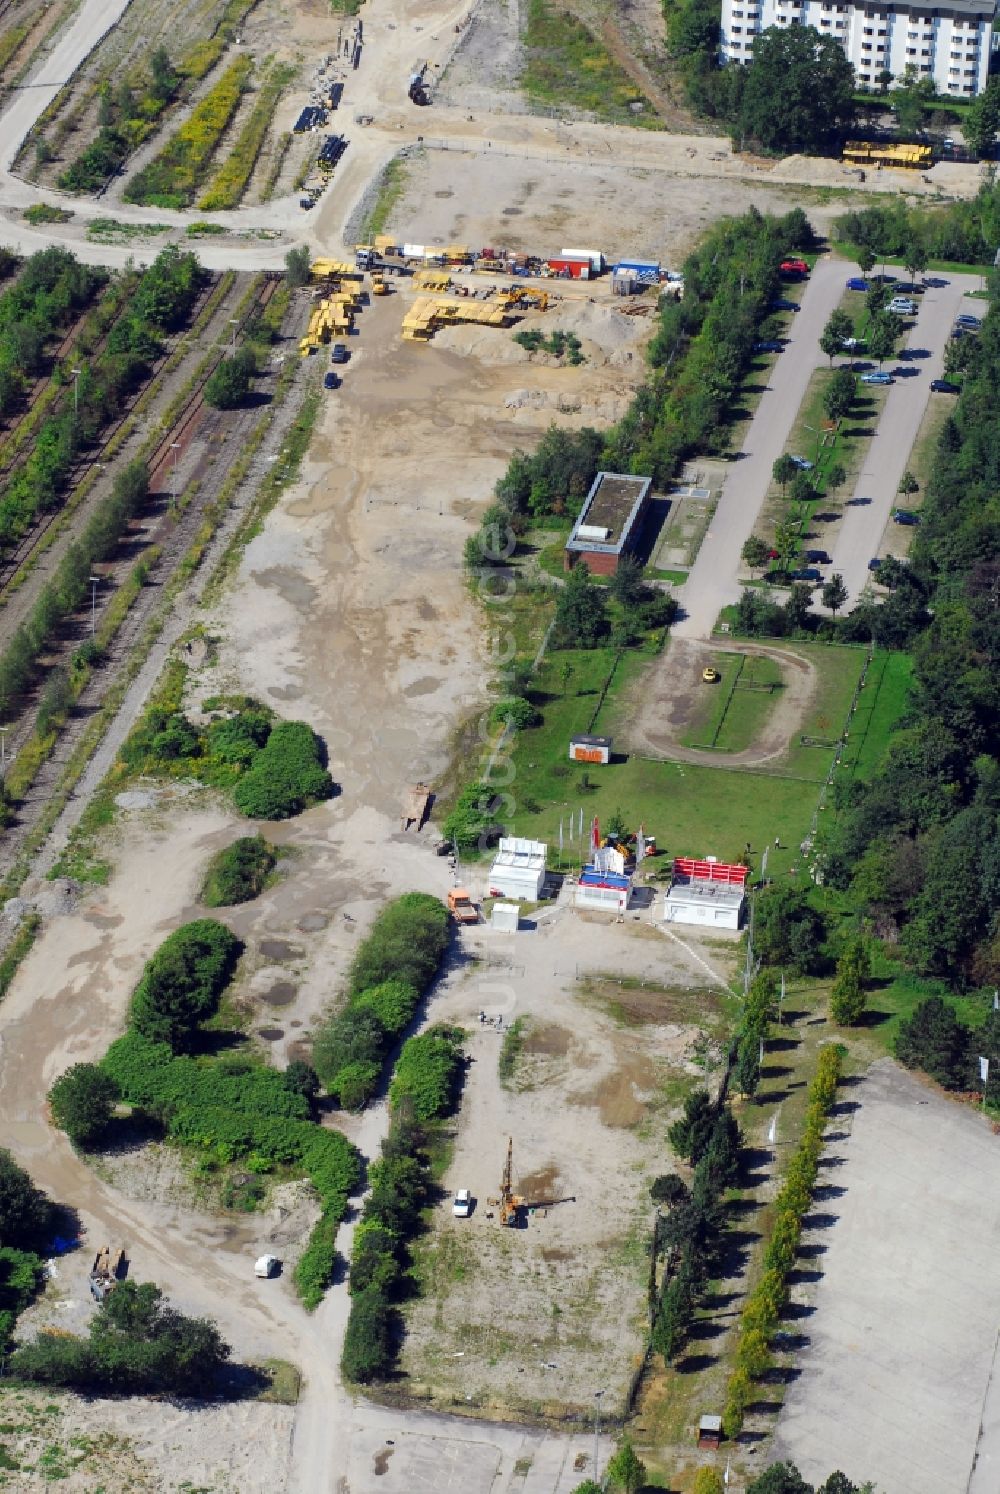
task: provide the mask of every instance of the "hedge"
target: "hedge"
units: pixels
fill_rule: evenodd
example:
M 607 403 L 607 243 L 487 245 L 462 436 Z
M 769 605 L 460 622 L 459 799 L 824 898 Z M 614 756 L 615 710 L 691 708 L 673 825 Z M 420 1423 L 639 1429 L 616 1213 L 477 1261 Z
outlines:
M 731 1439 L 741 1431 L 746 1409 L 754 1393 L 754 1384 L 771 1368 L 771 1347 L 788 1295 L 787 1279 L 797 1256 L 803 1218 L 810 1207 L 823 1145 L 823 1134 L 828 1114 L 835 1098 L 842 1069 L 842 1049 L 826 1045 L 819 1055 L 818 1066 L 810 1088 L 803 1134 L 788 1166 L 783 1186 L 774 1203 L 775 1223 L 763 1257 L 764 1271 L 743 1307 L 735 1368 L 729 1379 L 723 1417 L 724 1434 Z
M 361 1109 L 377 1090 L 384 1063 L 394 1043 L 412 1020 L 421 998 L 435 976 L 449 937 L 449 916 L 442 902 L 428 894 L 414 893 L 401 896 L 382 909 L 357 952 L 350 970 L 348 1004 L 322 1025 L 314 1037 L 313 1062 L 325 1088 L 346 1109 Z
M 233 61 L 160 153 L 131 179 L 124 191 L 124 201 L 181 209 L 189 205 L 206 173 L 211 159 L 248 85 L 253 66 L 251 59 L 244 54 Z
M 275 864 L 275 850 L 261 836 L 241 837 L 215 854 L 209 864 L 201 892 L 201 901 L 208 907 L 232 906 L 252 900 L 262 891 Z

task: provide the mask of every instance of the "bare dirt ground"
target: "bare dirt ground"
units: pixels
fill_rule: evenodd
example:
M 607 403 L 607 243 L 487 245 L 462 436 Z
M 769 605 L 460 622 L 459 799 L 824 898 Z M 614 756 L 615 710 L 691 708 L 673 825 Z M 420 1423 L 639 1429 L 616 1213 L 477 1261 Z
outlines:
M 611 259 L 629 254 L 657 259 L 676 267 L 712 222 L 722 215 L 741 213 L 752 205 L 765 212 L 785 213 L 801 201 L 794 188 L 782 189 L 734 180 L 718 180 L 707 191 L 705 183 L 678 175 L 624 168 L 618 163 L 529 162 L 487 151 L 466 152 L 429 150 L 411 160 L 407 168 L 407 188 L 390 214 L 387 231 L 409 241 L 490 245 L 525 252 L 552 254 L 565 246 L 598 244 Z M 604 298 L 608 293 L 603 284 L 594 293 Z
M 621 1406 L 644 1347 L 649 1232 L 654 1212 L 647 1189 L 655 1174 L 672 1169 L 664 1131 L 679 1097 L 718 1063 L 724 1022 L 718 993 L 696 955 L 728 974 L 729 954 L 672 943 L 643 916 L 618 927 L 607 916 L 574 911 L 567 890 L 555 910 L 548 909 L 513 939 L 483 930 L 463 937 L 463 951 L 482 963 L 454 974 L 433 1002 L 430 1017 L 458 1022 L 468 1033 L 469 1068 L 442 1200 L 417 1263 L 426 1294 L 410 1308 L 402 1365 L 413 1393 L 439 1406 L 475 1406 L 497 1414 L 588 1415 L 594 1385 L 607 1387 L 609 1413 Z M 515 1192 L 532 1205 L 519 1228 L 502 1229 L 488 1201 L 498 1193 L 508 1136 L 513 1138 Z M 496 1069 L 504 1030 L 478 1022 L 479 1010 L 524 1024 L 523 1046 L 508 1087 L 501 1087 Z M 477 1204 L 470 1220 L 453 1219 L 450 1200 L 458 1187 L 470 1187 Z
M 782 757 L 805 716 L 815 690 L 816 672 L 813 663 L 790 648 L 772 648 L 741 643 L 739 649 L 674 638 L 653 669 L 644 673 L 623 705 L 621 714 L 629 750 L 671 760 L 734 768 L 754 768 Z M 678 738 L 692 720 L 699 696 L 706 689 L 701 672 L 722 653 L 739 652 L 772 659 L 779 665 L 784 687 L 768 715 L 765 728 L 753 746 L 736 753 L 724 753 L 682 746 Z

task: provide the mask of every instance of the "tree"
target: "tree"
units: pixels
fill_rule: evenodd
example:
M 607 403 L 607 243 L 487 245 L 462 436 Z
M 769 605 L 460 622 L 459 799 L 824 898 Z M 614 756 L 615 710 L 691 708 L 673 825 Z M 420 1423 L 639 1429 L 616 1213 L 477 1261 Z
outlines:
M 907 245 L 904 250 L 904 264 L 912 282 L 927 268 L 930 257 L 926 243 L 920 233 L 911 229 Z
M 647 589 L 644 582 L 642 564 L 632 556 L 624 555 L 619 560 L 615 574 L 610 578 L 608 588 L 610 593 L 623 609 L 633 607 L 642 601 Z
M 812 501 L 816 496 L 815 482 L 811 472 L 799 469 L 792 483 L 791 497 L 793 504 L 804 505 Z
M 910 1017 L 901 1022 L 896 1040 L 895 1054 L 905 1067 L 922 1069 L 946 1088 L 957 1088 L 963 1082 L 971 1046 L 969 1034 L 952 1009 L 941 997 L 935 996 L 921 1002 Z
M 835 615 L 848 599 L 849 594 L 842 575 L 838 573 L 834 573 L 823 587 L 821 593 L 822 605 Z
M 847 312 L 837 308 L 831 315 L 820 338 L 820 348 L 829 358 L 831 365 L 834 357 L 845 352 L 844 343 L 853 335 L 854 327 L 852 319 Z
M 991 78 L 983 91 L 969 105 L 962 122 L 962 133 L 968 149 L 979 159 L 992 157 L 995 150 L 997 133 L 1000 128 L 1000 79 Z
M 799 532 L 795 525 L 786 521 L 776 526 L 774 547 L 778 553 L 778 566 L 783 571 L 788 570 L 799 546 Z
M 812 591 L 809 583 L 794 583 L 790 589 L 784 610 L 788 628 L 793 631 L 807 629 L 811 615 L 812 599 Z
M 250 389 L 251 379 L 256 370 L 256 359 L 251 349 L 241 347 L 233 357 L 223 358 L 204 386 L 204 396 L 206 403 L 215 408 L 225 410 L 237 408 L 245 402 Z
M 769 558 L 769 547 L 765 541 L 756 535 L 751 535 L 744 544 L 741 553 L 741 557 L 752 573 L 762 569 L 766 564 Z
M 756 38 L 753 54 L 732 128 L 734 140 L 755 140 L 764 150 L 785 153 L 797 151 L 821 153 L 854 117 L 854 72 L 841 46 L 832 36 L 822 36 L 811 26 L 791 26 L 785 30 L 773 25 Z
M 559 595 L 555 617 L 556 631 L 563 646 L 587 649 L 594 648 L 606 637 L 609 629 L 605 591 L 592 580 L 589 569 L 581 560 L 573 567 Z
M 119 1094 L 118 1086 L 112 1078 L 96 1065 L 88 1063 L 75 1064 L 55 1082 L 49 1093 L 49 1102 L 54 1120 L 76 1146 L 89 1147 L 99 1143 L 107 1133 Z
M 814 972 L 822 966 L 822 948 L 825 932 L 822 916 L 808 904 L 807 894 L 792 887 L 775 885 L 757 893 L 754 914 L 754 949 L 765 965 L 788 966 L 804 973 Z
M 831 1012 L 835 1021 L 840 1025 L 853 1026 L 859 1023 L 866 1007 L 865 983 L 870 977 L 870 961 L 866 947 L 861 939 L 855 939 L 846 948 L 838 961 L 836 976 L 831 995 Z
M 147 963 L 132 998 L 131 1021 L 133 1028 L 148 1041 L 168 1044 L 174 1052 L 188 1051 L 194 1044 L 198 1024 L 213 1015 L 243 947 L 226 926 L 213 919 L 199 919 L 182 926 L 167 938 Z
M 782 454 L 774 463 L 772 467 L 772 477 L 780 485 L 782 492 L 783 499 L 787 486 L 794 478 L 799 469 L 797 465 L 789 454 Z
M 319 1078 L 314 1068 L 302 1060 L 297 1059 L 290 1062 L 284 1072 L 284 1083 L 291 1092 L 302 1095 L 312 1108 L 315 1104 L 320 1088 Z
M 846 470 L 842 464 L 837 463 L 830 467 L 825 474 L 825 483 L 826 489 L 832 497 L 846 480 L 847 476 Z
M 778 1463 L 771 1466 L 747 1488 L 746 1494 L 814 1494 L 812 1487 L 803 1479 L 796 1466 L 791 1463 Z
M 48 1197 L 34 1185 L 28 1174 L 15 1162 L 9 1151 L 0 1149 L 0 1247 L 27 1250 L 44 1247 L 52 1228 L 54 1209 Z
M 681 1178 L 675 1174 L 659 1175 L 650 1187 L 650 1196 L 654 1202 L 671 1207 L 675 1206 L 686 1201 L 689 1196 L 689 1190 Z
M 858 254 L 858 264 L 863 276 L 867 277 L 871 272 L 876 262 L 876 255 L 873 249 L 868 245 L 862 245 Z
M 853 403 L 856 390 L 854 374 L 847 368 L 840 368 L 830 377 L 823 394 L 823 407 L 828 419 L 838 421 L 847 416 Z
M 906 67 L 893 92 L 892 101 L 900 130 L 908 134 L 916 134 L 922 128 L 925 117 L 935 97 L 936 87 L 931 76 L 921 76 L 916 65 L 910 62 Z
M 354 1295 L 343 1343 L 341 1366 L 345 1378 L 351 1382 L 365 1384 L 385 1376 L 393 1363 L 392 1314 L 384 1294 L 373 1285 Z
M 919 484 L 913 474 L 907 469 L 904 473 L 899 483 L 897 491 L 900 495 L 908 496 L 919 491 Z
M 692 1494 L 725 1494 L 722 1478 L 717 1470 L 704 1465 L 697 1470 L 692 1487 Z
M 880 312 L 871 320 L 867 337 L 868 353 L 876 359 L 880 367 L 886 358 L 893 354 L 901 331 L 901 321 L 894 313 Z
M 637 1494 L 646 1480 L 646 1467 L 635 1453 L 627 1437 L 621 1443 L 609 1461 L 605 1473 L 606 1481 L 614 1489 L 622 1491 L 622 1494 Z
M 714 1123 L 714 1108 L 706 1090 L 696 1090 L 685 1099 L 683 1115 L 668 1129 L 668 1138 L 672 1147 L 693 1165 L 698 1162 L 708 1146 Z
M 750 1034 L 741 1041 L 733 1071 L 733 1081 L 738 1092 L 747 1098 L 754 1097 L 759 1086 L 761 1074 L 760 1057 L 760 1039 L 754 1034 Z
M 304 246 L 299 246 L 289 250 L 285 257 L 286 279 L 288 285 L 294 288 L 300 288 L 309 284 L 311 259 L 308 248 Z

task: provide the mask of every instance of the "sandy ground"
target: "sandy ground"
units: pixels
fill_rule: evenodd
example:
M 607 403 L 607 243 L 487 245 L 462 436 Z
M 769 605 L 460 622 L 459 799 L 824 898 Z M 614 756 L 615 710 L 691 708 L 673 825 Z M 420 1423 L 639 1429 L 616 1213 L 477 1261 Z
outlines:
M 784 213 L 801 202 L 794 189 L 724 179 L 707 184 L 681 175 L 623 168 L 619 162 L 604 164 L 553 160 L 534 162 L 484 151 L 469 152 L 429 150 L 409 160 L 406 190 L 393 209 L 386 229 L 409 241 L 469 244 L 476 248 L 488 245 L 523 252 L 551 254 L 566 246 L 597 244 L 609 258 L 632 254 L 677 267 L 709 225 L 724 214 L 738 214 L 755 205 L 762 212 Z
M 568 887 L 555 910 L 547 909 L 514 938 L 482 931 L 463 937 L 463 948 L 482 963 L 452 979 L 433 1002 L 431 1016 L 456 1021 L 467 1030 L 470 1063 L 450 1162 L 431 1240 L 419 1249 L 418 1269 L 426 1294 L 410 1308 L 402 1365 L 414 1391 L 439 1405 L 469 1404 L 499 1413 L 520 1412 L 587 1416 L 595 1384 L 607 1387 L 609 1413 L 625 1402 L 629 1380 L 643 1354 L 649 1233 L 654 1212 L 647 1190 L 655 1174 L 672 1169 L 664 1131 L 674 1107 L 663 1087 L 672 1080 L 674 1098 L 720 1060 L 721 1019 L 718 992 L 706 968 L 728 971 L 730 953 L 670 942 L 644 912 L 617 926 L 607 915 L 574 911 Z M 538 1207 L 515 1229 L 502 1229 L 488 1201 L 498 1193 L 508 1136 L 513 1139 L 515 1192 Z M 478 1022 L 479 1011 L 524 1023 L 524 1045 L 508 1087 L 502 1087 L 496 1074 L 503 1030 Z M 450 1200 L 458 1187 L 470 1187 L 477 1204 L 471 1219 L 454 1220 Z M 615 977 L 585 976 L 611 970 Z
M 738 650 L 717 643 L 703 644 L 687 639 L 674 638 L 654 670 L 645 672 L 622 709 L 626 740 L 631 750 L 671 760 L 737 768 L 754 768 L 784 756 L 809 707 L 817 683 L 814 663 L 792 649 L 741 644 Z M 773 659 L 780 667 L 784 687 L 768 715 L 764 728 L 754 745 L 740 752 L 726 753 L 683 746 L 678 739 L 692 720 L 696 694 L 710 688 L 702 681 L 702 670 L 721 654 L 738 652 Z

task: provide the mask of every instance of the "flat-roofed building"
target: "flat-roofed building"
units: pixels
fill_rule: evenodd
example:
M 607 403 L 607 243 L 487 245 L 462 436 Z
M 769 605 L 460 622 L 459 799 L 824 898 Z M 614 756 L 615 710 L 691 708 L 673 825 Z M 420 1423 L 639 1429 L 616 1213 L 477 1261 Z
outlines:
M 598 472 L 565 546 L 564 567 L 569 572 L 578 561 L 583 560 L 594 575 L 615 575 L 621 555 L 634 554 L 641 538 L 650 503 L 651 479 L 623 474 Z

